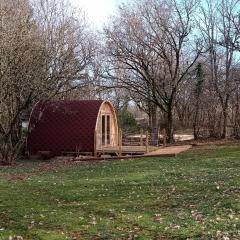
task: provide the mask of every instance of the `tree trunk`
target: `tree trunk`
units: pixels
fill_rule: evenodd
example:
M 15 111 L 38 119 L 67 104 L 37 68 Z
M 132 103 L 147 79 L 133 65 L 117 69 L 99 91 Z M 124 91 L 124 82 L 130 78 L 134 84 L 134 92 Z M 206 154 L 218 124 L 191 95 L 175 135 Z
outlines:
M 227 110 L 226 106 L 224 106 L 223 113 L 223 125 L 222 134 L 222 138 L 226 138 L 227 136 L 227 119 L 228 117 Z
M 1 139 L 0 152 L 0 165 L 2 164 L 6 165 L 10 165 L 14 162 L 15 162 L 19 155 L 24 142 L 24 139 L 19 140 L 17 143 L 13 144 L 11 137 L 9 137 L 5 139 Z
M 240 116 L 239 118 L 240 114 L 240 108 L 239 99 L 239 95 L 237 92 L 236 97 L 235 113 L 234 118 L 234 136 L 237 140 L 238 139 L 240 138 Z
M 171 104 L 169 107 L 168 105 L 167 120 L 167 142 L 170 143 L 174 143 L 174 139 L 173 126 L 173 112 Z
M 193 130 L 194 138 L 196 141 L 199 137 L 199 101 L 197 100 L 196 110 L 194 115 Z
M 230 95 L 226 96 L 226 98 L 223 104 L 222 105 L 223 121 L 223 125 L 221 137 L 224 138 L 228 137 L 227 136 L 227 132 L 228 118 L 228 112 L 229 100 L 229 96 Z
M 155 104 L 153 107 L 152 105 L 151 118 L 151 127 L 150 125 L 151 129 L 151 145 L 156 146 L 154 145 L 158 145 L 158 128 L 157 113 L 157 108 Z

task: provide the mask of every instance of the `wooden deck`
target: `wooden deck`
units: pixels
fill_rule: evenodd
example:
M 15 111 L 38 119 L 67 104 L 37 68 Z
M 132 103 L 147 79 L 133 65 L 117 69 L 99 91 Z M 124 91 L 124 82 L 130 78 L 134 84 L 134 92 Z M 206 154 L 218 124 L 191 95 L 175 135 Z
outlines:
M 146 147 L 147 146 L 122 146 L 120 149 L 117 145 L 117 147 L 113 147 L 109 146 L 111 147 L 102 147 L 101 149 L 97 149 L 97 154 L 99 155 L 103 154 L 105 155 L 110 154 L 114 154 L 118 156 L 121 155 L 140 155 L 144 154 L 148 152 L 156 151 L 159 147 L 152 146 L 148 146 L 148 151 Z
M 153 157 L 174 157 L 178 154 L 185 151 L 189 150 L 193 146 L 189 145 L 181 145 L 183 146 L 178 146 L 158 147 L 154 147 L 150 146 L 150 151 L 151 152 L 145 153 L 146 147 L 144 146 L 138 146 L 136 149 L 136 146 L 124 146 L 122 155 L 119 155 L 119 148 L 107 147 L 106 146 L 105 151 L 102 149 L 98 149 L 98 151 L 99 155 L 95 157 L 89 157 L 87 156 L 83 158 L 84 157 L 77 157 L 73 160 L 76 161 L 88 161 L 93 160 L 98 161 L 107 160 L 130 159 L 146 158 Z M 112 156 L 111 154 L 116 154 L 116 156 Z

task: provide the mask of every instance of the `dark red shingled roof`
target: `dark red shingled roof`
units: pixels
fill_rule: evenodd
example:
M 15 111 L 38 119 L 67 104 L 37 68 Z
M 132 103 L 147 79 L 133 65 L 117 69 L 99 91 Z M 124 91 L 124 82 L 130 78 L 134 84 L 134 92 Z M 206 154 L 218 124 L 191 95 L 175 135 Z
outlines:
M 94 148 L 94 132 L 99 110 L 103 101 L 101 100 L 67 101 L 64 100 L 60 101 L 52 101 L 45 103 L 38 103 L 34 108 L 30 118 L 29 129 L 29 134 L 27 140 L 27 149 L 32 156 L 42 151 L 49 151 L 55 155 L 59 155 L 63 152 L 73 152 L 77 151 L 86 152 L 93 152 Z

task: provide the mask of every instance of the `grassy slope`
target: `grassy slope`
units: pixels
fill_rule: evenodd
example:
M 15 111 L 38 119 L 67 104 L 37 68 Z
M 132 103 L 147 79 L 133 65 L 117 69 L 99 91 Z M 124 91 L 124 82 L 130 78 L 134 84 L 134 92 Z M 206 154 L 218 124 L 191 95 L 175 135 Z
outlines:
M 232 239 L 240 239 L 240 184 L 240 145 L 212 148 L 196 148 L 175 158 L 156 158 L 126 161 L 105 162 L 87 166 L 69 166 L 64 169 L 60 168 L 56 171 L 49 171 L 31 176 L 25 181 L 8 179 L 7 174 L 30 172 L 37 168 L 39 163 L 28 163 L 24 165 L 11 168 L 0 168 L 0 240 L 7 239 L 11 235 L 20 235 L 27 239 L 45 239 L 49 240 L 74 239 L 184 239 L 188 238 L 195 239 L 206 239 L 228 237 Z

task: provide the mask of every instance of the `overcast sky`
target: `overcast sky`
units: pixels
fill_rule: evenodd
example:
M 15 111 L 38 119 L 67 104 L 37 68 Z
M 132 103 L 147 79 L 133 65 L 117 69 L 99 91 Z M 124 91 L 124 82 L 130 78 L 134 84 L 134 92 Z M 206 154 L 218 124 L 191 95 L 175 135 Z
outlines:
M 110 15 L 113 14 L 117 7 L 120 3 L 126 2 L 126 0 L 70 0 L 70 2 L 74 5 L 72 6 L 81 7 L 85 11 L 89 19 L 89 21 L 93 23 L 98 28 L 102 26 L 104 22 L 106 22 Z

